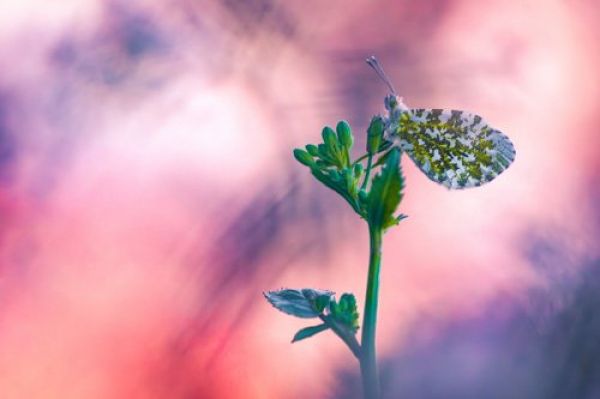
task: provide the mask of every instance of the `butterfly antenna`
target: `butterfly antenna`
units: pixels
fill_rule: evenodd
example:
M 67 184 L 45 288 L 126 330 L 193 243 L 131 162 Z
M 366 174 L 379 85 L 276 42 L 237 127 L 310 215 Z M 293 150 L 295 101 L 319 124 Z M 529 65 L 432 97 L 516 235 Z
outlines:
M 389 78 L 384 71 L 383 68 L 375 56 L 371 56 L 366 59 L 367 64 L 373 68 L 381 80 L 387 85 L 391 92 L 391 94 L 396 95 L 396 92 Z

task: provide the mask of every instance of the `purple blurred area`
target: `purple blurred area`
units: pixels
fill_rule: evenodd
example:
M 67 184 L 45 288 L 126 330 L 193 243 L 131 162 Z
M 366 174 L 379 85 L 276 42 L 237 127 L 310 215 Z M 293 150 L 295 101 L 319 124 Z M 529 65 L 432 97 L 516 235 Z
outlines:
M 4 3 L 0 22 L 0 398 L 359 398 L 361 390 L 356 361 L 331 333 L 290 345 L 291 336 L 306 323 L 275 312 L 261 296 L 264 290 L 282 287 L 313 287 L 355 293 L 362 307 L 368 255 L 367 229 L 339 197 L 316 182 L 291 156 L 292 148 L 319 141 L 321 128 L 346 118 L 355 130 L 357 156 L 362 154 L 366 126 L 373 115 L 382 112 L 386 88 L 363 61 L 375 53 L 409 106 L 463 109 L 477 112 L 515 141 L 517 160 L 501 177 L 480 189 L 452 192 L 432 183 L 408 161 L 402 161 L 407 184 L 401 211 L 410 217 L 385 236 L 378 343 L 385 398 L 487 398 L 600 399 L 600 244 L 600 138 L 598 134 L 600 94 L 600 4 L 594 1 L 443 0 L 362 2 L 274 1 L 66 1 L 51 5 L 37 0 Z

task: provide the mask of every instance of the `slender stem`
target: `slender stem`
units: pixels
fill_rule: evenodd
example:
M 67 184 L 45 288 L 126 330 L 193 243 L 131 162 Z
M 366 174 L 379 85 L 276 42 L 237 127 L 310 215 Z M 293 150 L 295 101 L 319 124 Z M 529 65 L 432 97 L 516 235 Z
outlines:
M 352 164 L 353 165 L 357 164 L 365 159 L 369 156 L 369 153 L 367 153 L 363 155 L 356 159 Z
M 319 318 L 332 329 L 333 332 L 340 337 L 343 341 L 348 347 L 354 355 L 354 356 L 360 360 L 360 355 L 361 349 L 359 344 L 354 334 L 349 334 L 342 328 L 338 324 L 331 316 L 327 315 L 320 315 Z
M 379 276 L 381 263 L 382 241 L 382 229 L 369 224 L 370 246 L 370 253 L 368 277 L 362 332 L 360 365 L 365 399 L 379 399 L 379 384 L 377 367 L 375 342 L 378 300 L 379 282 Z
M 366 167 L 365 177 L 360 189 L 362 190 L 366 189 L 367 184 L 369 179 L 372 166 L 373 155 L 372 154 L 368 154 L 367 169 Z

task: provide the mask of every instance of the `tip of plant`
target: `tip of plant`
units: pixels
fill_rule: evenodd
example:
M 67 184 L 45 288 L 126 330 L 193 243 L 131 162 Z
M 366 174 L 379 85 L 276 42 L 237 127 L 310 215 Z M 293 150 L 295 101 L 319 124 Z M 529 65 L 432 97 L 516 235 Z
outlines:
M 341 120 L 336 126 L 336 130 L 338 137 L 339 142 L 345 147 L 349 149 L 353 146 L 353 138 L 350 126 L 347 121 Z
M 306 151 L 302 149 L 297 148 L 293 150 L 293 154 L 297 161 L 305 165 L 306 166 L 310 166 L 314 165 L 315 162 L 312 156 Z
M 366 149 L 369 154 L 375 154 L 378 150 L 383 139 L 384 127 L 384 123 L 382 118 L 378 116 L 372 118 L 371 122 L 367 130 L 367 144 Z
M 262 291 L 262 294 L 265 299 L 270 303 L 271 303 L 270 292 L 271 291 Z

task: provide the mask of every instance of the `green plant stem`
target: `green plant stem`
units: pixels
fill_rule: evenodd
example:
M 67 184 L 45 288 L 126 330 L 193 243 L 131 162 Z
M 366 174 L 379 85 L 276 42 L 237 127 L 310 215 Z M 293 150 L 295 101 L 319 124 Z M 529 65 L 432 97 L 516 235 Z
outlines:
M 366 167 L 365 177 L 360 189 L 363 190 L 365 190 L 367 186 L 368 181 L 370 177 L 370 173 L 372 168 L 372 164 L 373 156 L 372 154 L 368 154 L 367 169 Z
M 355 160 L 352 164 L 352 166 L 353 166 L 361 162 L 369 156 L 369 153 L 366 153 Z
M 340 337 L 352 352 L 356 358 L 360 360 L 361 356 L 361 350 L 360 345 L 356 339 L 355 335 L 349 333 L 341 327 L 338 324 L 331 316 L 327 315 L 320 315 L 319 318 L 332 329 L 333 332 Z
M 376 350 L 375 345 L 377 314 L 379 283 L 379 277 L 381 262 L 382 240 L 383 233 L 382 228 L 369 224 L 370 246 L 370 253 L 368 277 L 362 332 L 360 365 L 365 399 L 379 399 L 379 383 L 376 359 Z

